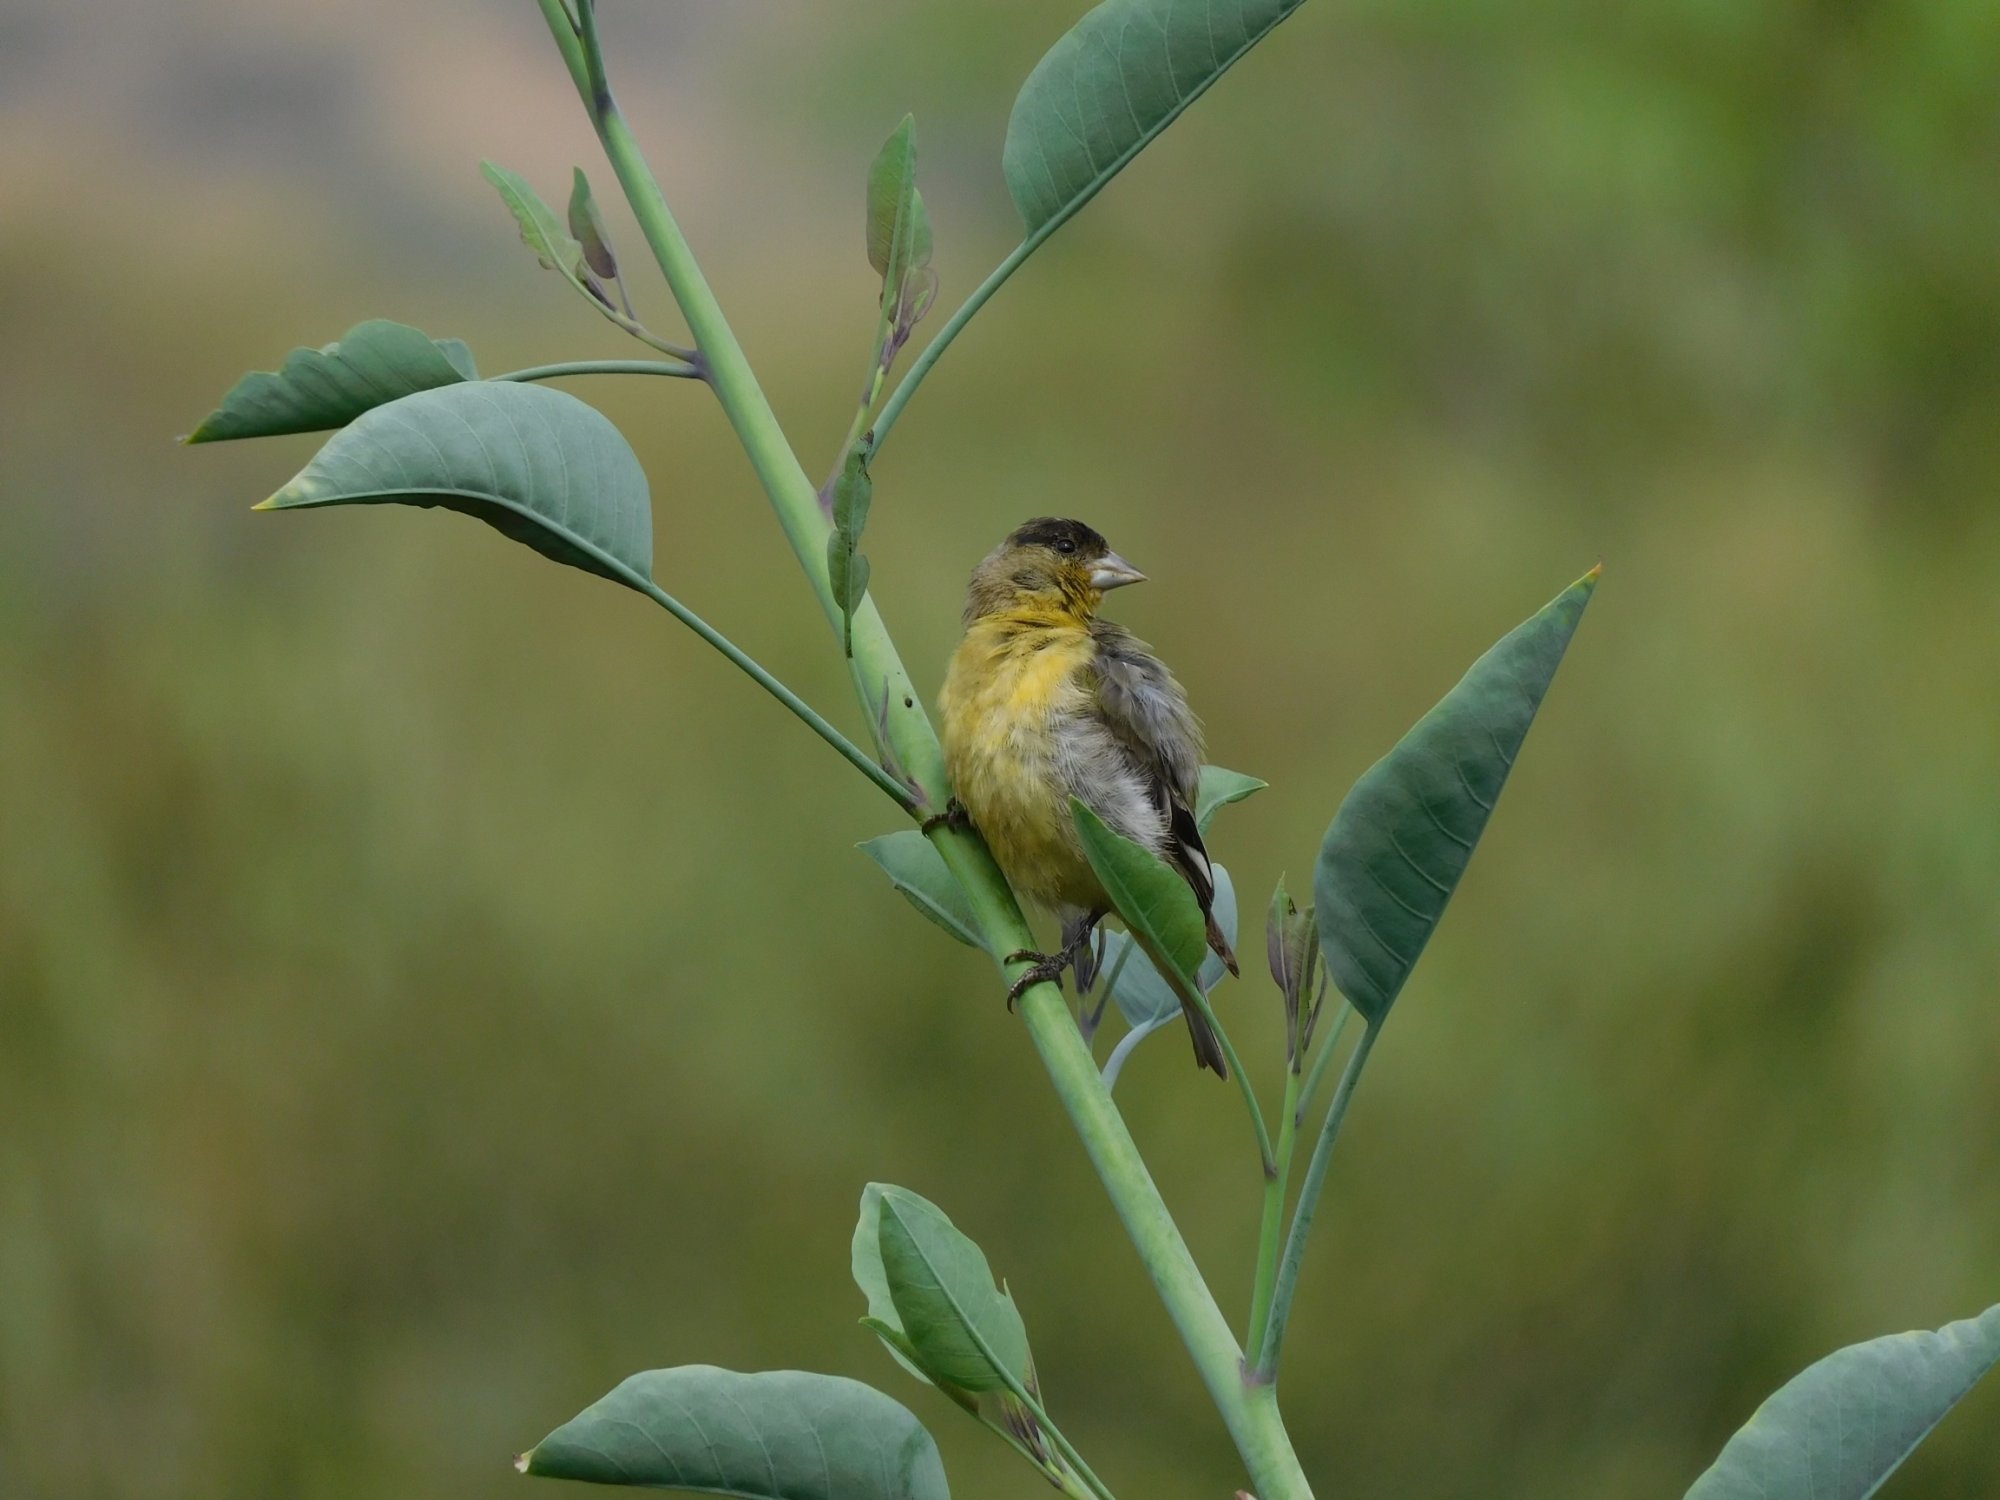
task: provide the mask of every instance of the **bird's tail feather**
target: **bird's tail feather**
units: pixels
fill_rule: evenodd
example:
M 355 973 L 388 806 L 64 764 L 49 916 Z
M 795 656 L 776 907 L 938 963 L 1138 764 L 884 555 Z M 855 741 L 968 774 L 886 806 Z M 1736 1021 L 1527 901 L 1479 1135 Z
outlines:
M 1196 1008 L 1183 1000 L 1183 1007 L 1198 1066 L 1212 1070 L 1222 1079 L 1228 1079 L 1228 1068 L 1218 1037 L 1205 1016 Z
M 1212 910 L 1203 908 L 1206 921 L 1208 946 L 1222 959 L 1230 974 L 1241 977 L 1237 958 L 1230 943 L 1219 927 Z

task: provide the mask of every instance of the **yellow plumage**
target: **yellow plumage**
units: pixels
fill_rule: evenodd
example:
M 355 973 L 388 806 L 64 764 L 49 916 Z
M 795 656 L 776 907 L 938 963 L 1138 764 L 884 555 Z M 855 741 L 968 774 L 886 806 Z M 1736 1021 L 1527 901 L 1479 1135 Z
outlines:
M 957 796 L 1021 896 L 1046 906 L 1068 905 L 1092 910 L 1109 903 L 1078 841 L 1058 763 L 1057 730 L 1066 717 L 1088 712 L 1094 692 L 1086 673 L 1096 648 L 1084 625 L 1060 610 L 1028 608 L 974 621 L 951 660 L 940 701 L 948 769 Z

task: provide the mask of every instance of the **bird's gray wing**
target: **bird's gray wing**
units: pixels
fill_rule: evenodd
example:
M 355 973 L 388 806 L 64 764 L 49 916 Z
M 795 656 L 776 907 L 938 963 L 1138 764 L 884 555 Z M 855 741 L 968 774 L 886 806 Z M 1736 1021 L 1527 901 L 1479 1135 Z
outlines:
M 1165 827 L 1163 855 L 1183 870 L 1206 913 L 1214 896 L 1214 875 L 1194 817 L 1201 753 L 1201 730 L 1179 684 L 1143 643 L 1120 626 L 1101 619 L 1092 622 L 1097 705 L 1101 719 L 1140 778 Z

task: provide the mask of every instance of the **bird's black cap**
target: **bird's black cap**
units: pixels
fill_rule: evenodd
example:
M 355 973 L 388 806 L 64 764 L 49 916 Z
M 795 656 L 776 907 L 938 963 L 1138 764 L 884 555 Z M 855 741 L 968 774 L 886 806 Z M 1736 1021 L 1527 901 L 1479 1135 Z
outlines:
M 1040 517 L 1028 521 L 1016 529 L 1007 539 L 1008 546 L 1044 546 L 1074 552 L 1086 557 L 1101 557 L 1110 551 L 1107 540 L 1094 529 L 1077 520 L 1052 517 Z M 1060 545 L 1065 542 L 1070 544 L 1067 549 Z

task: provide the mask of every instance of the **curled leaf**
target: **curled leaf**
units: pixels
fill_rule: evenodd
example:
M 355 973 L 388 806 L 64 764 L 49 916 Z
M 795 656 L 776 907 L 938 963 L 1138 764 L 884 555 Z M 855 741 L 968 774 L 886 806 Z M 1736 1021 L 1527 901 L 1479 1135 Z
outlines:
M 863 842 L 858 847 L 882 868 L 894 885 L 919 912 L 957 940 L 975 948 L 983 948 L 969 901 L 936 848 L 917 829 L 905 829 Z
M 573 188 L 568 208 L 569 229 L 579 246 L 582 257 L 590 269 L 606 280 L 617 280 L 619 271 L 615 255 L 610 245 L 607 231 L 583 169 L 579 167 L 574 170 Z
M 1267 919 L 1267 959 L 1271 973 L 1283 996 L 1287 1025 L 1287 1061 L 1296 1072 L 1300 1064 L 1310 1030 L 1313 1007 L 1303 1004 L 1312 987 L 1318 952 L 1317 921 L 1314 907 L 1300 912 L 1281 878 L 1275 890 Z
M 335 342 L 319 347 L 292 350 L 278 372 L 253 371 L 238 381 L 185 441 L 197 443 L 340 428 L 373 408 L 414 393 L 478 378 L 469 349 L 458 339 L 433 340 L 415 328 L 382 318 L 359 323 Z
M 1269 783 L 1257 778 L 1216 766 L 1205 765 L 1200 768 L 1196 803 L 1196 819 L 1199 830 L 1205 835 L 1216 815 L 1222 807 L 1242 800 L 1268 787 Z
M 930 268 L 934 245 L 933 233 L 923 199 L 916 185 L 916 152 L 913 117 L 906 116 L 878 153 L 868 172 L 866 199 L 867 251 L 871 265 L 882 277 L 881 305 L 883 314 L 880 365 L 886 371 L 935 296 L 937 282 Z

